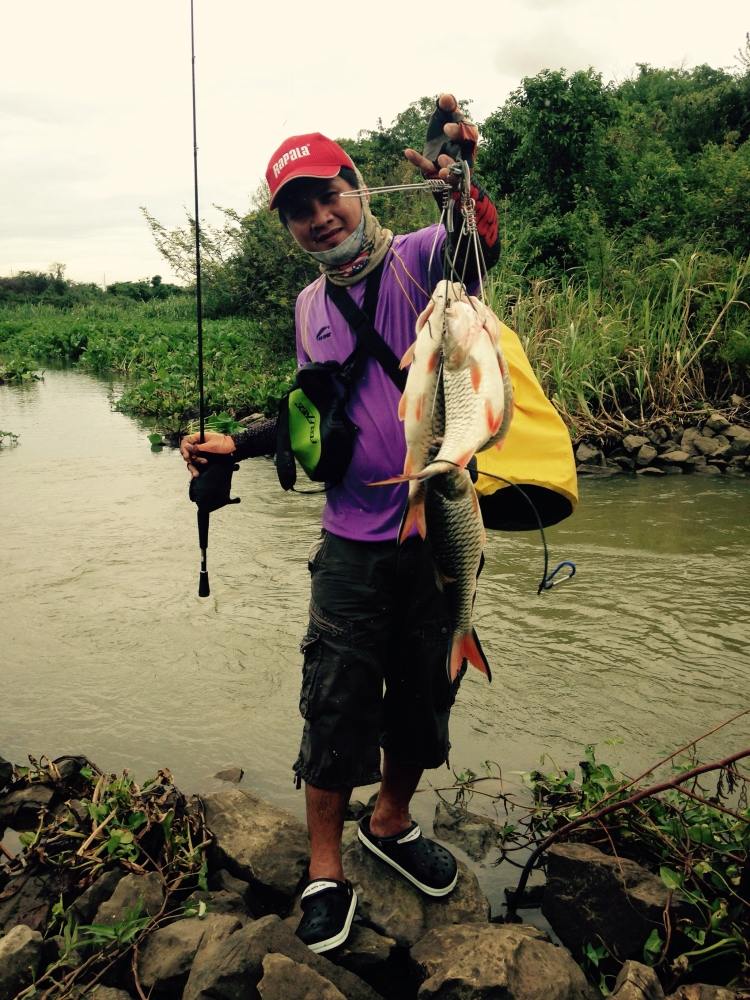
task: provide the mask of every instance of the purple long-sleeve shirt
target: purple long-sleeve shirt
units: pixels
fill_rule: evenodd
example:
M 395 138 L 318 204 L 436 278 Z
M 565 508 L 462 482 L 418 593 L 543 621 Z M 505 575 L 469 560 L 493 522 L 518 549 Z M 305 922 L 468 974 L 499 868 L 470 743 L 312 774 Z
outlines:
M 348 405 L 348 414 L 358 429 L 352 460 L 343 481 L 328 490 L 322 526 L 336 535 L 359 541 L 395 541 L 407 496 L 406 484 L 369 488 L 368 483 L 402 473 L 406 450 L 403 425 L 397 415 L 400 392 L 375 358 L 368 358 Z M 374 323 L 376 329 L 399 360 L 415 339 L 415 321 L 429 300 L 433 287 L 442 275 L 440 253 L 445 236 L 443 227 L 433 226 L 405 235 L 396 236 L 385 258 Z M 332 360 L 343 362 L 356 347 L 356 340 L 346 321 L 326 293 L 323 276 L 300 292 L 296 306 L 297 355 L 299 364 Z M 362 281 L 346 288 L 356 304 L 362 307 L 366 282 Z M 431 278 L 427 269 L 432 254 Z

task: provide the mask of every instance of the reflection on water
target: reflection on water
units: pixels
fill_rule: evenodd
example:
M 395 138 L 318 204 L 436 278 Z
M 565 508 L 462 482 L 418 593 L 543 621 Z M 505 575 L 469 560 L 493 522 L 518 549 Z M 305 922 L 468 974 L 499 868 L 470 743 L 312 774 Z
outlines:
M 270 461 L 245 462 L 234 480 L 241 504 L 213 514 L 209 552 L 212 596 L 197 598 L 198 561 L 195 509 L 187 500 L 185 467 L 175 451 L 150 452 L 143 427 L 109 409 L 107 386 L 78 373 L 49 372 L 41 386 L 0 389 L 0 428 L 21 434 L 20 446 L 0 452 L 0 507 L 5 528 L 3 549 L 0 754 L 19 761 L 28 753 L 83 752 L 108 770 L 129 766 L 141 777 L 166 764 L 189 790 L 229 763 L 244 766 L 250 784 L 301 814 L 301 796 L 292 789 L 291 770 L 300 728 L 298 713 L 299 646 L 307 607 L 306 553 L 318 530 L 321 498 L 286 495 L 279 488 Z M 561 763 L 576 763 L 583 742 L 619 741 L 601 754 L 629 769 L 648 763 L 734 713 L 746 699 L 750 536 L 750 481 L 692 477 L 581 482 L 582 501 L 577 515 L 548 532 L 552 560 L 575 560 L 576 580 L 537 597 L 543 554 L 538 535 L 491 535 L 477 603 L 477 626 L 496 677 L 491 687 L 473 670 L 464 682 L 452 723 L 453 766 L 478 770 L 483 760 L 499 761 L 506 775 L 533 767 L 545 750 Z M 748 726 L 737 724 L 705 747 L 730 752 L 748 741 Z M 416 811 L 428 822 L 433 800 L 425 794 Z M 439 784 L 450 776 L 443 770 L 428 779 Z

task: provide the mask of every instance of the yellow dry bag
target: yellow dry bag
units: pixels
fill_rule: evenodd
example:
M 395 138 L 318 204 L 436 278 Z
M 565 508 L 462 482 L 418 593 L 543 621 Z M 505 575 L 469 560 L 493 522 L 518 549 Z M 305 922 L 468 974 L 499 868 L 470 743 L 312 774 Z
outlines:
M 514 395 L 514 412 L 509 431 L 500 449 L 492 447 L 477 455 L 478 479 L 476 484 L 485 527 L 505 530 L 529 530 L 538 528 L 539 523 L 529 502 L 531 500 L 544 527 L 555 524 L 572 514 L 578 500 L 577 479 L 571 439 L 563 420 L 545 395 L 530 365 L 517 334 L 501 322 L 501 346 L 510 371 Z M 523 489 L 523 493 L 508 484 L 515 484 Z M 503 481 L 494 480 L 490 475 L 501 477 Z

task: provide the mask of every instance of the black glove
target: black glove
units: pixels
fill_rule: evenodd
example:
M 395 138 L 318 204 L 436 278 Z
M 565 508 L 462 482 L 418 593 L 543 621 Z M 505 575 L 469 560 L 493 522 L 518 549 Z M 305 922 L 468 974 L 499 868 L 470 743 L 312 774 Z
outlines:
M 445 154 L 455 159 L 459 156 L 472 168 L 478 137 L 476 126 L 465 121 L 463 115 L 458 107 L 453 111 L 442 110 L 436 100 L 436 107 L 428 124 L 423 154 L 428 159 L 438 168 L 438 155 Z M 461 135 L 454 140 L 447 137 L 443 129 L 446 123 L 456 123 L 461 125 Z

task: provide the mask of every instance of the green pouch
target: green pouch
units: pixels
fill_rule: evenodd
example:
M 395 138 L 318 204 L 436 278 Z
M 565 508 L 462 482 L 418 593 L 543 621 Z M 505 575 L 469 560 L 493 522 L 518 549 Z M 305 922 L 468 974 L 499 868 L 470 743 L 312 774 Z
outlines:
M 282 399 L 280 405 L 277 437 L 276 466 L 278 477 L 283 490 L 293 489 L 296 480 L 296 461 L 312 481 L 334 485 L 342 479 L 350 463 L 357 431 L 346 410 L 358 360 L 353 354 L 343 365 L 337 362 L 309 363 L 298 370 L 294 386 Z

